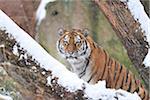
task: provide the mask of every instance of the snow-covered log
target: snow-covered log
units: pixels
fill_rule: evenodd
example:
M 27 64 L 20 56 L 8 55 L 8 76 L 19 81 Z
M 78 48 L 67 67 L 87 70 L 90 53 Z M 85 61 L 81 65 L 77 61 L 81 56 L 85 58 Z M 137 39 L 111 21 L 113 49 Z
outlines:
M 149 75 L 150 67 L 148 67 L 150 62 L 150 58 L 148 57 L 149 53 L 148 52 L 149 46 L 148 42 L 150 41 L 150 20 L 146 14 L 142 5 L 139 0 L 111 0 L 107 1 L 101 0 L 94 0 L 95 2 L 101 10 L 104 13 L 108 20 L 111 24 L 118 37 L 119 37 L 122 43 L 126 49 L 129 57 L 132 62 L 139 73 L 141 78 L 143 79 L 146 86 L 149 87 Z M 143 61 L 144 59 L 144 64 L 146 65 L 143 65 Z
M 59 62 L 51 56 L 35 41 L 24 31 L 18 26 L 4 13 L 0 10 L 0 44 L 4 45 L 6 50 L 5 51 L 5 52 L 7 59 L 13 64 L 18 66 L 8 65 L 4 67 L 10 76 L 11 74 L 14 79 L 15 79 L 14 74 L 20 78 L 22 76 L 23 80 L 19 82 L 25 85 L 29 89 L 35 92 L 37 87 L 43 89 L 42 94 L 43 96 L 50 95 L 54 95 L 57 99 L 67 99 L 72 100 L 74 99 L 79 100 L 83 99 L 96 100 L 100 99 L 103 100 L 140 100 L 139 96 L 135 93 L 130 93 L 120 89 L 119 90 L 111 89 L 106 88 L 105 83 L 105 81 L 100 81 L 96 84 L 95 85 L 91 85 L 78 78 L 75 74 L 67 70 L 66 67 Z

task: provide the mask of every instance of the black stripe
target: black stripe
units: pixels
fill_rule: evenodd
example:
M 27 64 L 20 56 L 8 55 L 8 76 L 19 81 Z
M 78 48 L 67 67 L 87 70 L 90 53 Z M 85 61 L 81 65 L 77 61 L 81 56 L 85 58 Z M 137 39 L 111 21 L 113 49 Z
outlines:
M 116 79 L 117 69 L 117 62 L 115 60 L 115 68 L 114 77 L 114 81 Z
M 90 77 L 88 81 L 87 80 L 88 84 L 92 79 L 95 74 L 94 72 Z M 93 51 L 92 49 L 89 57 L 89 60 Z
M 131 91 L 132 79 L 130 81 L 129 87 L 127 91 L 130 92 Z
M 133 92 L 133 93 L 136 92 L 138 93 L 139 91 L 139 87 L 137 87 Z
M 125 83 L 127 83 L 128 79 L 129 70 L 127 68 L 126 78 Z
M 92 53 L 92 50 L 88 58 L 86 58 L 86 62 L 87 61 L 85 66 L 86 66 L 83 71 L 83 72 L 80 73 L 81 77 L 80 75 L 80 78 L 84 76 L 86 72 L 86 70 L 89 64 L 90 57 Z M 85 55 L 88 47 L 86 42 L 85 41 L 86 45 L 86 48 Z M 81 53 L 81 55 L 82 55 L 82 54 Z
M 81 55 L 85 55 L 87 51 L 88 47 L 87 42 L 85 40 L 86 50 L 82 53 L 81 54 Z
M 146 94 L 144 90 L 144 95 L 142 99 L 143 100 L 146 98 Z
M 133 75 L 134 81 L 137 86 L 139 83 L 137 83 L 135 76 L 136 75 Z
M 89 83 L 93 77 L 94 75 L 95 74 L 91 75 L 90 79 L 87 81 Z
M 89 64 L 89 61 L 90 57 L 86 59 L 87 63 L 86 62 L 86 67 L 84 69 L 80 74 L 81 75 L 80 78 L 84 76 L 86 72 L 86 70 Z
M 110 58 L 110 63 L 107 65 L 110 67 L 112 67 L 113 60 Z
M 81 78 L 85 75 L 85 71 L 84 71 L 79 74 L 79 78 Z M 87 66 L 86 65 L 86 67 L 87 67 Z
M 120 88 L 123 89 L 123 88 L 124 76 L 123 77 Z
M 105 64 L 104 69 L 102 75 L 100 79 L 102 79 L 104 75 L 106 67 L 108 66 L 106 66 L 107 64 L 107 55 L 105 51 L 104 50 L 105 56 Z M 110 61 L 110 58 L 109 59 Z M 108 62 L 109 64 L 109 61 Z
M 90 65 L 89 64 L 90 56 L 86 59 L 87 61 L 86 66 Z
M 120 67 L 120 74 L 122 71 L 122 65 L 120 65 L 121 69 Z
M 126 76 L 121 76 L 123 77 L 120 88 L 123 89 L 123 84 L 125 77 Z M 122 68 L 123 68 L 121 64 L 120 75 L 122 72 Z
M 120 69 L 119 74 L 119 76 L 122 71 L 122 65 L 120 65 Z M 118 76 L 118 78 L 115 85 L 116 86 L 118 82 L 119 78 Z
M 96 48 L 94 41 L 93 43 L 93 47 Z

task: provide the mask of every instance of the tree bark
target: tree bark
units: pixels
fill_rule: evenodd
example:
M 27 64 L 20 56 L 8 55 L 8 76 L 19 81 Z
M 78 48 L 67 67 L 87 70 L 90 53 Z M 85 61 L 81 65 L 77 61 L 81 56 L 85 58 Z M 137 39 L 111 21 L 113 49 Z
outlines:
M 118 0 L 94 0 L 96 4 L 97 4 L 100 9 L 104 14 L 105 15 L 112 26 L 117 35 L 120 39 L 122 43 L 126 49 L 129 57 L 132 62 L 137 70 L 138 70 L 140 76 L 144 81 L 146 87 L 150 86 L 149 85 L 149 68 L 144 68 L 146 67 L 142 64 L 145 57 L 148 52 L 148 44 L 145 40 L 144 37 L 144 33 L 141 28 L 140 25 L 140 23 L 134 19 L 129 10 L 126 4 Z
M 9 17 L 13 19 L 17 24 L 27 32 L 29 33 L 29 35 L 33 37 L 34 39 L 36 34 L 35 30 L 35 26 L 36 22 L 35 17 L 36 10 L 38 6 L 38 5 L 40 2 L 40 0 L 0 0 L 0 9 L 4 11 L 5 13 L 9 15 Z

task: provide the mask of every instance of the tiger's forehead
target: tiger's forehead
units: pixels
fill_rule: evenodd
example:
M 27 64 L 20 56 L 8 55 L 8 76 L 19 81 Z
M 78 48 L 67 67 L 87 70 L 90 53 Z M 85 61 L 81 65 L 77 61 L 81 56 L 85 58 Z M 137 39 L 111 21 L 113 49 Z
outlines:
M 75 32 L 65 32 L 64 39 L 64 41 L 70 41 L 68 40 L 72 39 L 76 42 L 81 40 L 83 36 L 81 34 L 83 33 Z
M 67 31 L 63 34 L 66 36 L 67 34 L 67 37 L 77 37 L 75 36 L 80 37 L 84 37 L 82 33 L 77 31 L 73 31 L 71 32 Z

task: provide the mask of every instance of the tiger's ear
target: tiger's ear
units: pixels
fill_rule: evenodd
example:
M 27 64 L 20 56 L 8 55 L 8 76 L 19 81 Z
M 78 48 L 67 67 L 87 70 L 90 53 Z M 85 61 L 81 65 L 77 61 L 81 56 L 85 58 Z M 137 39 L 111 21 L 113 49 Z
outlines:
M 57 32 L 58 35 L 61 36 L 64 34 L 64 29 L 63 28 L 59 28 Z
M 88 36 L 89 32 L 90 31 L 86 28 L 82 30 L 83 35 L 86 37 Z

